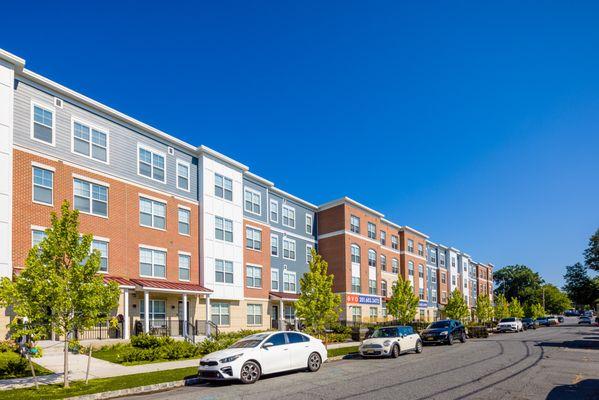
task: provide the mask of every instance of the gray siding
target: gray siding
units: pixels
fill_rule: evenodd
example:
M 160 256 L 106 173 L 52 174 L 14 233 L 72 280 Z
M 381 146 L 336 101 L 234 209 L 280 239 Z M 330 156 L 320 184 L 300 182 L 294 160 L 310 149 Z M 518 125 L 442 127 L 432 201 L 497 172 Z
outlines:
M 268 206 L 268 201 L 267 188 L 263 185 L 247 178 L 248 177 L 244 176 L 243 181 L 243 201 L 244 217 L 257 220 L 267 224 L 269 211 Z M 246 211 L 245 206 L 245 191 L 246 187 L 260 193 L 261 199 L 261 215 Z
M 80 106 L 63 99 L 63 108 L 54 107 L 54 100 L 53 95 L 43 91 L 25 82 L 17 81 L 15 91 L 14 140 L 15 144 L 33 150 L 126 180 L 193 200 L 198 200 L 198 162 L 197 158 L 174 145 L 170 145 L 174 150 L 174 155 L 168 155 L 169 144 L 150 135 L 139 132 L 123 125 L 114 120 L 90 111 Z M 84 120 L 108 130 L 108 136 L 109 146 L 108 150 L 109 164 L 88 158 L 71 151 L 72 131 L 72 117 Z M 31 104 L 32 100 L 48 106 L 55 111 L 54 122 L 55 146 L 48 145 L 31 139 Z M 143 176 L 138 175 L 137 155 L 138 149 L 138 143 L 145 145 L 165 154 L 166 183 L 162 183 Z M 176 188 L 176 164 L 177 158 L 190 164 L 190 192 Z

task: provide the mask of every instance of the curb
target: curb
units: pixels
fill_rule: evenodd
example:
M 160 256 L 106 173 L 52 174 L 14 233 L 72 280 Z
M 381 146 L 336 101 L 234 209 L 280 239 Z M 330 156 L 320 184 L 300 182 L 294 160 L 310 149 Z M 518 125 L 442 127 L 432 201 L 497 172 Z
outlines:
M 165 382 L 156 384 L 137 387 L 112 391 L 102 392 L 85 395 L 70 397 L 65 400 L 87 400 L 108 399 L 130 395 L 160 391 L 175 388 L 198 384 L 200 380 L 196 377 L 177 381 Z

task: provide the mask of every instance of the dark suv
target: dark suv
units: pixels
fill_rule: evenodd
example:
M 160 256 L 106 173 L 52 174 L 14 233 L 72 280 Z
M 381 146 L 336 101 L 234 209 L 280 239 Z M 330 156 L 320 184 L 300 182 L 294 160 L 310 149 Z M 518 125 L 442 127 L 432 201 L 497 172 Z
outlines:
M 522 321 L 524 330 L 525 329 L 536 329 L 539 324 L 538 321 L 537 321 L 532 318 L 523 318 Z
M 442 320 L 431 323 L 421 334 L 421 337 L 424 343 L 445 343 L 449 345 L 453 344 L 454 340 L 460 340 L 463 344 L 466 340 L 466 335 L 465 328 L 461 322 L 456 320 Z

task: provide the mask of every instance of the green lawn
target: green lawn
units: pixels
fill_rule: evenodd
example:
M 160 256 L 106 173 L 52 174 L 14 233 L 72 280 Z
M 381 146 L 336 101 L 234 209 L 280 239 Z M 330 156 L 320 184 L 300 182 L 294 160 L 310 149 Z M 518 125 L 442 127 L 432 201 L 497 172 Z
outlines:
M 20 357 L 20 355 L 14 352 L 0 352 L 0 379 L 8 379 L 26 377 L 31 376 L 31 370 L 28 362 Z M 38 365 L 34 362 L 34 366 L 36 375 L 44 375 L 51 374 L 52 372 Z M 1 391 L 0 396 L 1 398 Z
M 174 381 L 181 380 L 187 377 L 193 377 L 197 376 L 197 367 L 185 368 L 138 374 L 127 375 L 110 378 L 91 379 L 87 385 L 82 381 L 71 382 L 71 387 L 65 390 L 59 385 L 40 385 L 40 389 L 31 388 L 6 391 L 0 391 L 0 399 L 4 398 L 14 400 L 49 399 L 57 399 L 88 394 L 129 388 Z
M 127 347 L 118 345 L 102 349 L 96 350 L 92 352 L 92 357 L 119 364 L 126 366 L 140 365 L 145 364 L 165 362 L 176 361 L 188 359 L 197 359 L 201 358 L 201 356 L 189 358 L 183 358 L 175 360 L 164 359 L 160 359 L 149 361 L 140 361 L 124 362 L 120 357 Z
M 345 355 L 358 352 L 358 346 L 352 346 L 350 347 L 345 347 L 339 348 L 331 349 L 327 349 L 328 357 L 332 357 Z

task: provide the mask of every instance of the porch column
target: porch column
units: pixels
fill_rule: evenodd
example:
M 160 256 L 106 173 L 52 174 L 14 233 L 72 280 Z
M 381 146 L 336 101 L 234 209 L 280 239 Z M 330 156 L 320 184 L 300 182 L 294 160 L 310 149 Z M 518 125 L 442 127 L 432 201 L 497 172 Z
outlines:
M 185 292 L 182 297 L 183 305 L 183 327 L 182 332 L 183 330 L 183 336 L 186 337 L 187 335 L 187 295 Z
M 282 299 L 280 299 L 279 304 L 279 325 L 279 330 L 284 330 L 284 304 Z
M 129 294 L 128 289 L 125 288 L 123 294 L 124 292 L 124 310 L 123 317 L 124 315 L 123 322 L 123 338 L 125 339 L 129 339 L 130 337 L 130 330 L 129 309 Z
M 294 328 L 297 332 L 298 328 L 298 326 L 297 313 L 294 305 Z
M 206 325 L 205 334 L 208 338 L 209 337 L 211 333 L 211 328 L 209 323 L 210 319 L 211 311 L 210 298 L 210 294 L 206 294 L 206 322 L 205 327 Z
M 145 290 L 147 291 L 144 291 L 144 332 L 148 334 L 150 327 L 149 314 L 150 302 L 149 295 L 149 291 Z

